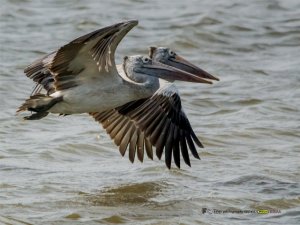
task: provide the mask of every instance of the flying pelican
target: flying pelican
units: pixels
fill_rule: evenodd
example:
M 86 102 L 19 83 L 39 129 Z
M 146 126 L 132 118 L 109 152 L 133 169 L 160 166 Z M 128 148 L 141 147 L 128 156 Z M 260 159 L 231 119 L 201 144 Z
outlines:
M 133 163 L 136 152 L 139 160 L 143 162 L 144 148 L 149 158 L 153 159 L 152 145 L 156 147 L 156 155 L 160 159 L 165 148 L 165 163 L 170 169 L 172 156 L 176 165 L 180 169 L 180 152 L 185 162 L 190 166 L 188 148 L 195 158 L 199 158 L 194 143 L 201 147 L 203 147 L 194 132 L 185 114 L 182 109 L 179 95 L 175 86 L 171 83 L 166 82 L 162 84 L 161 79 L 172 82 L 176 80 L 203 83 L 212 83 L 202 77 L 207 78 L 206 72 L 201 76 L 202 71 L 196 69 L 195 75 L 176 68 L 159 62 L 143 56 L 133 56 L 125 57 L 122 66 L 123 72 L 119 72 L 115 64 L 114 55 L 117 46 L 123 38 L 138 22 L 134 20 L 120 23 L 100 29 L 78 38 L 63 46 L 57 50 L 34 62 L 24 70 L 26 75 L 45 89 L 47 93 L 42 95 L 39 90 L 35 90 L 30 98 L 19 108 L 18 112 L 27 110 L 35 113 L 24 118 L 29 120 L 40 119 L 51 113 L 65 114 L 88 113 L 93 116 L 96 121 L 100 122 L 110 136 L 119 147 L 120 153 L 124 155 L 129 145 L 129 158 Z

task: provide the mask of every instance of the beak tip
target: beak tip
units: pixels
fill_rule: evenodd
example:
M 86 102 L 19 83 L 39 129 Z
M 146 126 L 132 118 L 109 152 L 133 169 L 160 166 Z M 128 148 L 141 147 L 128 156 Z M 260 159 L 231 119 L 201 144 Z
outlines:
M 214 77 L 216 81 L 220 81 L 220 79 L 219 78 L 214 76 Z
M 208 74 L 206 78 L 211 80 L 220 81 L 220 79 L 219 78 L 214 76 L 210 74 Z
M 208 79 L 216 81 L 220 81 L 220 79 L 214 76 L 211 75 L 205 78 Z

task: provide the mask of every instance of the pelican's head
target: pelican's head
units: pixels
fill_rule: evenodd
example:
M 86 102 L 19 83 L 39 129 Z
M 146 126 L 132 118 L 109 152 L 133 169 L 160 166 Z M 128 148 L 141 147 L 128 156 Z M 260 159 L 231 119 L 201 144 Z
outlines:
M 153 60 L 148 57 L 138 55 L 136 56 L 125 56 L 124 58 L 123 67 L 125 72 L 127 76 L 137 82 L 145 82 L 148 76 L 150 76 L 163 79 L 171 82 L 176 80 L 192 82 L 203 83 L 213 83 L 195 75 L 176 68 Z
M 178 55 L 173 51 L 170 49 L 166 47 L 150 47 L 149 50 L 149 56 L 153 61 L 157 61 L 171 66 L 182 70 L 193 74 L 199 77 L 219 81 L 219 79 L 198 67 L 194 65 Z

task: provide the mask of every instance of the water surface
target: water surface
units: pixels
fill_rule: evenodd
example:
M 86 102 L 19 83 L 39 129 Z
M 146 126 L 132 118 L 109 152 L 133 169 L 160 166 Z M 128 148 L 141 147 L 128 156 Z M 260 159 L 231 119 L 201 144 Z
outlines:
M 157 1 L 130 0 L 124 1 L 76 1 L 58 0 L 54 1 L 2 0 L 0 10 L 0 63 L 0 224 L 154 224 L 238 224 L 242 223 L 269 224 L 300 224 L 300 170 L 299 166 L 300 138 L 300 46 L 300 4 L 298 0 L 242 1 L 235 0 L 211 1 Z M 147 54 L 147 46 L 169 46 L 188 59 L 221 79 L 213 85 L 177 83 L 181 94 L 184 108 L 197 135 L 206 147 L 199 150 L 201 161 L 193 159 L 191 168 L 185 165 L 180 169 L 167 170 L 163 161 L 145 159 L 143 164 L 137 161 L 131 165 L 127 155 L 123 159 L 103 129 L 87 115 L 61 117 L 51 115 L 39 121 L 25 121 L 15 115 L 15 110 L 31 92 L 33 84 L 23 73 L 23 69 L 34 60 L 85 33 L 127 19 L 139 19 L 139 25 L 131 31 L 118 48 L 117 57 L 119 63 L 124 55 Z M 202 214 L 202 208 L 225 210 L 255 210 L 259 209 L 280 210 L 278 214 Z

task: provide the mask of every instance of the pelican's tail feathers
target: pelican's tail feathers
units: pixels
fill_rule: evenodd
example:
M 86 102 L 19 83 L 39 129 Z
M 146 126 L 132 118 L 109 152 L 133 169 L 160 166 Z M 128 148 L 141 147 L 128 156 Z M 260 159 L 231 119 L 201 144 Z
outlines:
M 36 112 L 32 114 L 32 115 L 24 117 L 25 120 L 37 120 L 42 118 L 48 115 L 49 114 L 48 110 L 54 106 L 58 102 L 62 101 L 62 97 L 54 98 L 44 94 L 35 94 L 28 99 L 18 108 L 17 113 L 24 111 Z

